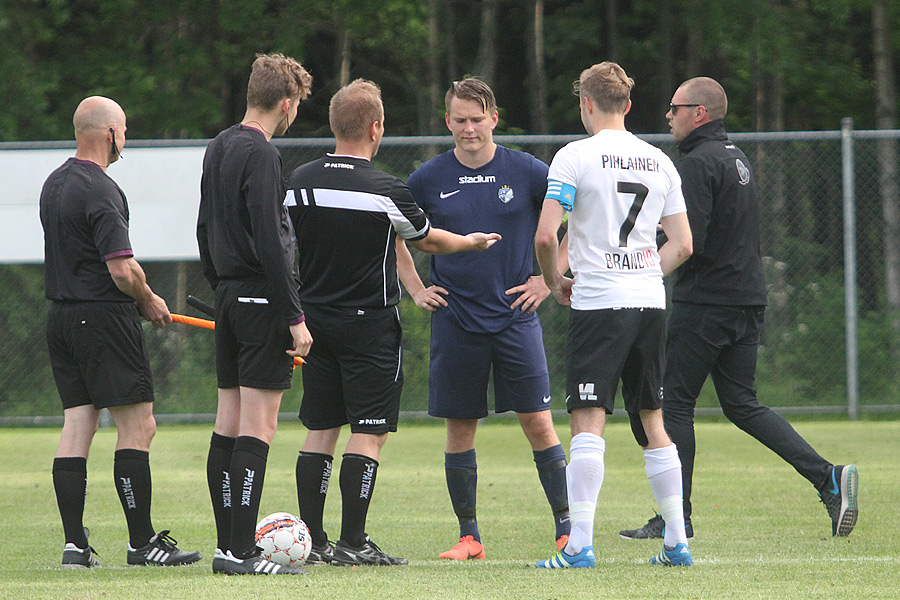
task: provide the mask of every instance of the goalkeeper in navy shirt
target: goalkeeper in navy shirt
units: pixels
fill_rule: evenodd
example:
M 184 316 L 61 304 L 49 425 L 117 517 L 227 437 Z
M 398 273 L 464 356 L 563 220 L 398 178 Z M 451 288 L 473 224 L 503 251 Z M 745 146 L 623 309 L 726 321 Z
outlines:
M 566 456 L 551 422 L 549 380 L 540 323 L 535 311 L 550 292 L 540 276 L 534 276 L 533 241 L 547 184 L 547 165 L 529 154 L 498 146 L 491 135 L 498 122 L 497 106 L 491 87 L 475 78 L 454 82 L 445 95 L 446 123 L 455 140 L 455 148 L 422 165 L 407 180 L 414 199 L 435 226 L 464 235 L 473 231 L 497 231 L 505 241 L 490 252 L 432 256 L 430 266 L 431 287 L 423 286 L 409 254 L 401 250 L 397 257 L 400 277 L 418 306 L 432 311 L 428 414 L 446 419 L 445 473 L 452 505 L 460 526 L 459 543 L 439 557 L 460 560 L 485 558 L 476 516 L 477 464 L 474 444 L 478 420 L 487 416 L 487 390 L 492 369 L 496 412 L 514 411 L 532 448 L 539 477 L 554 515 L 557 548 L 564 546 L 569 534 L 569 516 L 565 476 Z

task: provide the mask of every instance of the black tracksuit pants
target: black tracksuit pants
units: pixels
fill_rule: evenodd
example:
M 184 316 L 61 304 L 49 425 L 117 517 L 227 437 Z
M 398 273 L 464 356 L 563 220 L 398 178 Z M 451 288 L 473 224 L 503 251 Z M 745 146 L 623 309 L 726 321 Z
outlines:
M 793 428 L 783 417 L 759 403 L 754 387 L 758 347 L 764 319 L 765 306 L 715 306 L 675 302 L 667 323 L 664 417 L 665 428 L 676 445 L 682 465 L 684 509 L 685 520 L 689 523 L 691 515 L 691 484 L 695 454 L 694 411 L 697 398 L 708 375 L 712 376 L 717 395 L 725 416 L 741 429 L 755 438 L 791 465 L 818 489 L 824 485 L 832 465 L 818 454 Z

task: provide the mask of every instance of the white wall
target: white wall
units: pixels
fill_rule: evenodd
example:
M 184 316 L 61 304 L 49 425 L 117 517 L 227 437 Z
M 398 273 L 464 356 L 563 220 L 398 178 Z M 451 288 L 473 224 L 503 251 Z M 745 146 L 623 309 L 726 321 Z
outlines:
M 109 167 L 107 172 L 120 186 L 128 199 L 130 214 L 130 237 L 137 260 L 178 260 L 199 258 L 195 230 L 199 204 L 201 167 L 205 147 L 131 148 L 125 147 L 124 157 Z M 46 177 L 69 157 L 74 156 L 74 149 L 41 149 L 37 150 L 0 150 L 0 178 L 3 188 L 0 194 L 0 263 L 43 262 L 43 235 L 39 215 L 40 192 Z

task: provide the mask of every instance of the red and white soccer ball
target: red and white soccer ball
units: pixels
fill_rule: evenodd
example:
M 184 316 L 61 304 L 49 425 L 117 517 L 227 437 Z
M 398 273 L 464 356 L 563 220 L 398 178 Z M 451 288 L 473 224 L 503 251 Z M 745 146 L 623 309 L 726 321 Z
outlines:
M 291 565 L 303 562 L 309 555 L 312 544 L 311 536 L 307 527 L 301 519 L 289 513 L 280 512 L 268 515 L 257 524 L 255 537 L 257 546 L 262 547 L 262 555 L 268 560 L 283 565 Z

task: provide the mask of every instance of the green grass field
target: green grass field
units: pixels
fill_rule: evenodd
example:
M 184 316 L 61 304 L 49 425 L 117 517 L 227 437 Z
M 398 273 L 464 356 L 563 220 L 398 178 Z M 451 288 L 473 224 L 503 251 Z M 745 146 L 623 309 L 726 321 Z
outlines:
M 115 430 L 99 431 L 88 463 L 89 479 L 85 521 L 104 567 L 95 570 L 63 571 L 59 568 L 63 539 L 49 472 L 59 433 L 54 429 L 0 429 L 3 491 L 0 506 L 0 599 L 169 599 L 242 598 L 415 599 L 738 598 L 898 598 L 900 555 L 896 508 L 900 422 L 793 421 L 796 428 L 821 453 L 834 462 L 852 462 L 860 468 L 861 514 L 856 530 L 848 538 L 832 538 L 829 519 L 813 488 L 775 455 L 726 422 L 698 423 L 698 451 L 694 498 L 694 568 L 651 567 L 645 561 L 659 550 L 660 541 L 622 541 L 617 530 L 639 526 L 653 514 L 654 504 L 643 469 L 643 458 L 625 421 L 613 421 L 607 428 L 606 478 L 600 495 L 595 527 L 596 570 L 538 571 L 532 564 L 555 551 L 551 519 L 524 436 L 513 421 L 495 419 L 482 426 L 477 439 L 479 471 L 479 521 L 487 559 L 462 563 L 438 560 L 437 555 L 454 544 L 458 533 L 443 479 L 443 426 L 405 422 L 389 439 L 383 452 L 367 531 L 389 553 L 410 558 L 409 567 L 352 568 L 314 567 L 307 576 L 227 578 L 210 574 L 215 531 L 205 481 L 205 460 L 211 425 L 160 426 L 151 453 L 154 482 L 154 526 L 170 529 L 182 548 L 204 552 L 203 561 L 184 568 L 125 567 L 126 528 L 111 479 Z M 296 512 L 293 464 L 305 430 L 293 422 L 281 424 L 270 454 L 260 515 L 278 511 Z M 326 511 L 326 527 L 333 538 L 339 535 L 340 499 L 336 466 Z M 568 423 L 559 423 L 560 436 L 568 449 Z

